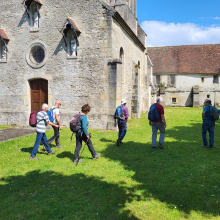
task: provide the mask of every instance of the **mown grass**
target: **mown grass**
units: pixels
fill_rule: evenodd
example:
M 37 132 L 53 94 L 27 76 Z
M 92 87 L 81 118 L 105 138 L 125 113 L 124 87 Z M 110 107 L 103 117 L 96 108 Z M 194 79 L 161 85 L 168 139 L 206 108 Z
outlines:
M 202 148 L 201 127 L 201 109 L 185 108 L 166 108 L 167 127 L 165 149 L 151 150 L 151 128 L 148 124 L 147 115 L 143 114 L 140 120 L 129 120 L 127 136 L 121 146 L 117 147 L 115 143 L 117 136 L 117 132 L 101 132 L 96 130 L 92 130 L 92 138 L 96 151 L 102 153 L 102 158 L 93 161 L 87 148 L 83 154 L 83 162 L 76 167 L 73 163 L 74 155 L 75 141 L 70 141 L 70 132 L 67 128 L 61 132 L 61 143 L 65 148 L 57 150 L 57 155 L 47 156 L 40 147 L 38 157 L 42 158 L 38 161 L 28 161 L 35 139 L 35 135 L 24 137 L 6 142 L 0 143 L 0 219 L 98 219 L 102 220 L 129 219 L 142 219 L 146 220 L 157 219 L 220 219 L 220 170 L 219 156 L 220 150 L 219 146 L 220 140 L 220 123 L 216 123 L 214 150 Z M 47 137 L 51 136 L 53 131 L 47 131 Z
M 11 128 L 13 126 L 9 125 L 0 125 L 0 131 L 2 129 Z

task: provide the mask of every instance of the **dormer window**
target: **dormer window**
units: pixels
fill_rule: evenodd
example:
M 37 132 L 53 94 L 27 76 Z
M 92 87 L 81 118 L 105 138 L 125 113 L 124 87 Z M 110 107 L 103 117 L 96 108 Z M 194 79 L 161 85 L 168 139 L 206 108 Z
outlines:
M 39 23 L 40 15 L 39 11 L 42 4 L 40 1 L 41 0 L 24 0 L 23 3 L 26 9 L 29 19 L 29 23 L 31 28 L 34 29 L 38 29 L 39 27 Z
M 9 39 L 4 30 L 2 29 L 0 29 L 0 62 L 7 62 L 7 54 L 8 50 L 7 48 L 7 44 L 9 40 Z
M 81 32 L 80 31 L 72 19 L 68 18 L 61 32 L 63 36 L 67 49 L 68 58 L 76 58 L 78 54 L 79 43 L 78 38 Z

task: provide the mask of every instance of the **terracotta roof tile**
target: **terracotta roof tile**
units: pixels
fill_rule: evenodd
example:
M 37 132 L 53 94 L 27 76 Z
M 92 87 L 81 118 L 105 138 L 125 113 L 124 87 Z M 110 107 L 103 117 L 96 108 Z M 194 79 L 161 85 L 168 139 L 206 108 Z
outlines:
M 42 5 L 41 1 L 39 0 L 35 0 L 36 2 Z M 23 0 L 22 5 L 25 1 L 27 0 Z
M 10 40 L 7 35 L 3 29 L 0 29 L 0 33 L 1 37 L 5 40 Z
M 211 74 L 220 73 L 220 44 L 207 44 L 203 45 L 189 45 L 179 46 L 157 47 L 148 47 L 148 54 L 154 66 L 153 71 L 154 74 L 161 73 L 188 73 Z
M 81 33 L 81 32 L 76 25 L 72 19 L 68 18 L 68 19 L 76 31 Z

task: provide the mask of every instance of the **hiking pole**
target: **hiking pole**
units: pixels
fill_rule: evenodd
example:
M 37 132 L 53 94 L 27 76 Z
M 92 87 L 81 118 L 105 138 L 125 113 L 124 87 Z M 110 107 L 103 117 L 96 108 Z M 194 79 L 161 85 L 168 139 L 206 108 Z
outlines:
M 78 165 L 79 161 L 82 156 L 84 150 L 86 146 L 89 139 L 88 138 L 83 149 L 79 158 L 78 159 L 77 164 L 76 162 L 76 167 Z M 89 135 L 91 138 L 91 133 Z

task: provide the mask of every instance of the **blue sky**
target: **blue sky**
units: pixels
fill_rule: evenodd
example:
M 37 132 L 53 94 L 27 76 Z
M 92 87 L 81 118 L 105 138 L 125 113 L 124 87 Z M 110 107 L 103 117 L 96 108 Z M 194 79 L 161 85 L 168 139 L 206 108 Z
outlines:
M 220 43 L 220 0 L 150 0 L 137 0 L 137 14 L 138 20 L 141 25 L 146 32 L 148 36 L 148 46 L 169 46 L 176 45 L 199 44 L 205 44 Z

